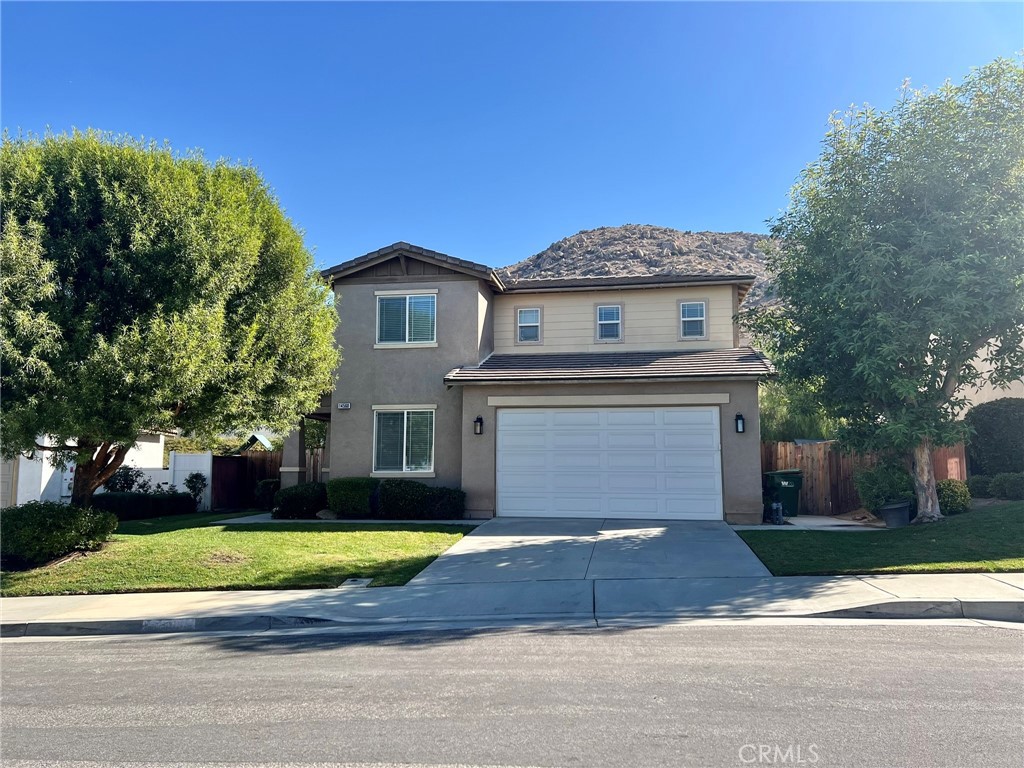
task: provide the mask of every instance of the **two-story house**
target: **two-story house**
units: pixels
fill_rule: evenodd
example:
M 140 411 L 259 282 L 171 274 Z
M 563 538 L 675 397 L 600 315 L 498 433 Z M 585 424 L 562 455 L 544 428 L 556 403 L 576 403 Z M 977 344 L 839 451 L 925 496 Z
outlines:
M 337 340 L 345 355 L 330 405 L 329 476 L 403 477 L 466 490 L 468 515 L 633 518 L 760 522 L 762 511 L 757 382 L 772 372 L 771 365 L 758 351 L 740 346 L 734 316 L 755 278 L 749 275 L 671 276 L 511 280 L 491 268 L 399 242 L 326 270 L 340 318 Z

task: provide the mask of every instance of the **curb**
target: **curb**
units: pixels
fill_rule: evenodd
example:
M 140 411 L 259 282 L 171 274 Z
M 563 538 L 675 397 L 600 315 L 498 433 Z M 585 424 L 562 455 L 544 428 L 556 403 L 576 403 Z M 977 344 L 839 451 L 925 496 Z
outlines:
M 893 601 L 821 612 L 796 614 L 688 612 L 653 612 L 624 614 L 615 616 L 570 614 L 563 615 L 477 616 L 423 618 L 335 619 L 268 615 L 54 622 L 12 622 L 0 624 L 0 638 L 57 637 L 218 632 L 242 632 L 312 628 L 370 632 L 419 629 L 466 628 L 562 627 L 567 628 L 592 627 L 619 622 L 663 622 L 675 619 L 809 619 L 967 619 L 1024 623 L 1024 601 L 937 599 L 918 599 Z

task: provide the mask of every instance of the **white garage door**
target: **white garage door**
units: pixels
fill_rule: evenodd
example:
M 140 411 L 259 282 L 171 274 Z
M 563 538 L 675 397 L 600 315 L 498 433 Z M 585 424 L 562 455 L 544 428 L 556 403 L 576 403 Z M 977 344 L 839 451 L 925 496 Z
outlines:
M 681 408 L 639 408 L 499 409 L 497 416 L 497 515 L 511 516 L 647 518 L 689 520 L 719 520 L 723 518 L 719 417 L 718 407 L 689 407 Z

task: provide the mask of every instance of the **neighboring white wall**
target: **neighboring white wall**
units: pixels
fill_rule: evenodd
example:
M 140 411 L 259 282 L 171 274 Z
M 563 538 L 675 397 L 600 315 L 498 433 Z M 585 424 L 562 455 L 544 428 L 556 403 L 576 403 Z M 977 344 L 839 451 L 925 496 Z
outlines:
M 145 469 L 156 469 L 163 468 L 164 464 L 163 452 L 165 436 L 161 434 L 148 434 L 141 436 L 139 440 L 127 454 L 124 463 L 125 465 Z
M 734 344 L 733 297 L 734 285 L 676 288 L 635 289 L 550 293 L 513 293 L 494 296 L 494 353 L 507 354 L 541 354 L 546 353 L 687 350 L 731 348 Z M 707 300 L 707 340 L 680 341 L 679 301 Z M 623 304 L 624 341 L 613 343 L 595 343 L 596 309 L 597 304 Z M 516 325 L 516 308 L 543 307 L 542 344 L 515 345 Z

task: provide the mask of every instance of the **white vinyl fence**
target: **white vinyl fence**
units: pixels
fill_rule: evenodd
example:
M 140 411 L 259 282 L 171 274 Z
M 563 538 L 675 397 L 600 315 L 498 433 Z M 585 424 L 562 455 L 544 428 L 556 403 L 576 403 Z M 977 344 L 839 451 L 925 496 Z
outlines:
M 164 471 L 168 476 L 167 482 L 176 486 L 179 491 L 187 491 L 185 480 L 190 473 L 199 472 L 206 477 L 207 485 L 199 504 L 198 511 L 210 511 L 212 501 L 212 452 L 190 454 L 171 451 L 169 461 L 169 469 Z

